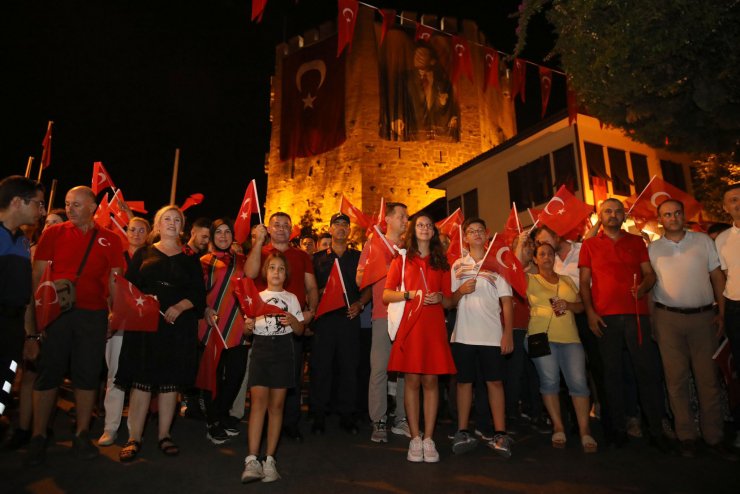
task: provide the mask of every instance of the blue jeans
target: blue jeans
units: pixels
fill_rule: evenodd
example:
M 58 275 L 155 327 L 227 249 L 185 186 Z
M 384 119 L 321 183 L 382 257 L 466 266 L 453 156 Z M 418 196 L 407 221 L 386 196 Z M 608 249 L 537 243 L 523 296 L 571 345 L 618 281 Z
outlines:
M 532 359 L 538 373 L 540 382 L 540 392 L 544 395 L 558 394 L 560 389 L 560 372 L 564 375 L 570 396 L 586 397 L 590 395 L 586 376 L 585 353 L 581 343 L 561 343 L 549 342 L 551 354 L 545 356 Z

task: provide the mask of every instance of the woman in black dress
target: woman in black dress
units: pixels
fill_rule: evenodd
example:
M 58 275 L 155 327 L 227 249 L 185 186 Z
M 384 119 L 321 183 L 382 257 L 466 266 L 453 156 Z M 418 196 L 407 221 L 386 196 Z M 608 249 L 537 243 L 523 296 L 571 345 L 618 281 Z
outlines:
M 120 461 L 132 461 L 140 450 L 143 431 L 152 393 L 158 393 L 159 416 L 158 423 L 159 448 L 165 455 L 174 456 L 180 451 L 169 435 L 177 403 L 177 393 L 192 386 L 197 372 L 197 324 L 205 309 L 205 290 L 201 268 L 197 258 L 185 255 L 179 242 L 184 222 L 183 213 L 175 206 L 166 206 L 158 211 L 155 217 L 152 234 L 160 240 L 138 250 L 133 257 L 125 277 L 145 293 L 157 296 L 162 314 L 157 332 L 125 332 L 115 384 L 131 391 L 128 416 L 129 440 L 120 453 Z

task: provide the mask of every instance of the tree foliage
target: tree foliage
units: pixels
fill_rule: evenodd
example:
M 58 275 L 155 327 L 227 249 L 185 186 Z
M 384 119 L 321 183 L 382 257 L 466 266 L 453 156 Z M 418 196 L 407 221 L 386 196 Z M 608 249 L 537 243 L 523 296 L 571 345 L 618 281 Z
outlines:
M 558 37 L 551 55 L 559 57 L 582 108 L 606 124 L 624 129 L 630 136 L 653 147 L 665 147 L 676 151 L 706 153 L 730 152 L 735 150 L 740 136 L 740 2 L 736 0 L 714 0 L 708 3 L 689 0 L 524 0 L 520 9 L 518 54 L 524 47 L 527 24 L 531 16 L 544 9 Z
M 703 209 L 714 218 L 726 221 L 731 221 L 730 216 L 722 209 L 723 193 L 726 187 L 734 183 L 740 182 L 740 163 L 730 155 L 712 154 L 695 161 L 692 172 L 695 176 L 693 181 L 695 197 L 702 203 Z

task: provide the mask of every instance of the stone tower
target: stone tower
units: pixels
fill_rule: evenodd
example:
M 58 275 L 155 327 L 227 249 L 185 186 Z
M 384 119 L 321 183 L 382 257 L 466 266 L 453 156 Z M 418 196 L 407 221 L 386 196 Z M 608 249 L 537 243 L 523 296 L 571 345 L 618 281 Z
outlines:
M 326 225 L 331 215 L 338 211 L 342 194 L 367 214 L 377 212 L 381 196 L 387 201 L 399 201 L 408 205 L 410 212 L 417 211 L 443 195 L 442 191 L 427 188 L 427 182 L 508 139 L 516 133 L 514 106 L 509 95 L 507 77 L 501 77 L 501 89 L 484 88 L 483 80 L 485 73 L 483 47 L 485 40 L 473 21 L 463 21 L 460 30 L 455 19 L 420 16 L 406 12 L 402 14 L 394 29 L 413 38 L 417 20 L 423 24 L 450 34 L 459 34 L 467 39 L 472 61 L 473 83 L 462 74 L 453 90 L 459 107 L 459 140 L 455 142 L 434 139 L 419 141 L 390 140 L 381 136 L 379 131 L 381 91 L 379 53 L 381 28 L 373 9 L 361 5 L 351 48 L 346 55 L 345 80 L 345 124 L 346 140 L 342 145 L 320 155 L 286 160 L 280 160 L 281 86 L 283 61 L 287 55 L 335 34 L 337 29 L 331 22 L 277 47 L 275 76 L 272 81 L 271 113 L 272 131 L 266 170 L 268 176 L 266 216 L 278 211 L 288 212 L 296 223 L 308 210 L 314 218 L 322 219 L 315 227 Z

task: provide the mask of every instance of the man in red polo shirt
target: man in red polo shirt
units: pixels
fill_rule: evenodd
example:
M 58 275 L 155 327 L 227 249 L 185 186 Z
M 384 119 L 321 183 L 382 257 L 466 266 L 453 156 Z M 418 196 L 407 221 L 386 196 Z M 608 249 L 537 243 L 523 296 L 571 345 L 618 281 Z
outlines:
M 33 280 L 34 290 L 38 287 L 45 269 L 50 262 L 52 280 L 67 279 L 75 284 L 76 298 L 73 308 L 63 313 L 46 328 L 45 338 L 38 364 L 39 376 L 35 384 L 33 436 L 28 451 L 27 463 L 31 465 L 42 464 L 45 459 L 47 423 L 56 403 L 57 391 L 69 366 L 76 402 L 76 434 L 73 441 L 74 454 L 81 459 L 93 459 L 100 453 L 89 439 L 89 426 L 104 357 L 108 326 L 109 297 L 113 281 L 113 274 L 121 274 L 124 266 L 123 249 L 120 239 L 111 231 L 99 228 L 93 221 L 96 204 L 95 195 L 89 187 L 80 186 L 70 189 L 65 198 L 65 208 L 69 221 L 46 228 L 39 241 L 33 264 Z M 89 252 L 83 264 L 83 259 L 89 248 Z
M 269 219 L 268 228 L 258 224 L 253 230 L 254 242 L 244 267 L 245 275 L 255 280 L 255 284 L 260 291 L 266 289 L 266 282 L 260 275 L 262 260 L 273 251 L 278 251 L 284 254 L 288 262 L 290 274 L 285 289 L 294 294 L 305 309 L 303 313 L 304 323 L 309 324 L 313 317 L 318 303 L 318 290 L 311 257 L 305 252 L 289 245 L 289 240 L 292 229 L 291 217 L 283 212 L 276 212 Z M 286 436 L 298 442 L 303 440 L 299 429 L 300 411 L 300 389 L 302 381 L 303 362 L 302 337 L 294 335 L 296 383 L 296 388 L 288 391 L 284 411 L 283 430 Z
M 580 278 L 580 291 L 591 331 L 598 337 L 599 350 L 604 364 L 604 375 L 606 394 L 606 402 L 612 422 L 612 432 L 607 439 L 619 447 L 627 441 L 622 360 L 622 352 L 625 345 L 629 352 L 637 381 L 642 409 L 648 420 L 652 445 L 667 453 L 670 448 L 662 435 L 662 394 L 657 348 L 651 337 L 648 306 L 646 295 L 655 284 L 656 276 L 651 266 L 646 246 L 642 238 L 621 230 L 625 217 L 624 205 L 618 200 L 611 197 L 602 203 L 600 211 L 602 231 L 583 242 L 579 258 Z

